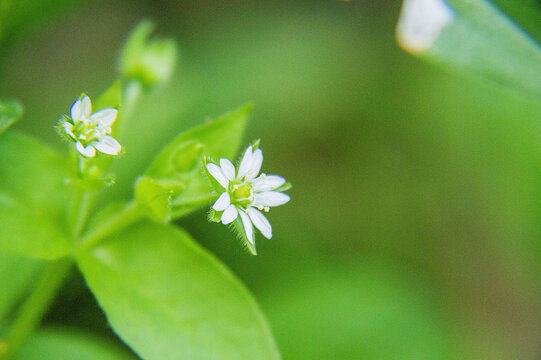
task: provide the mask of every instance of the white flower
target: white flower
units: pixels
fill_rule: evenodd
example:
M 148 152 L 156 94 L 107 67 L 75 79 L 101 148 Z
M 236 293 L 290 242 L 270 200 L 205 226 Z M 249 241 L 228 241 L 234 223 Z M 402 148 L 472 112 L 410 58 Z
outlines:
M 213 163 L 208 163 L 206 167 L 208 171 L 219 184 L 223 191 L 213 206 L 214 211 L 222 212 L 221 217 L 222 224 L 228 224 L 240 217 L 248 241 L 254 245 L 253 225 L 269 240 L 272 236 L 272 226 L 261 211 L 269 212 L 270 207 L 282 205 L 290 200 L 290 196 L 278 191 L 286 183 L 285 179 L 279 176 L 262 174 L 258 176 L 263 160 L 262 150 L 258 148 L 254 150 L 250 145 L 246 150 L 237 171 L 229 159 L 221 158 L 218 165 Z
M 82 155 L 86 157 L 94 157 L 96 154 L 96 150 L 109 155 L 117 155 L 121 149 L 121 145 L 110 135 L 111 131 L 111 127 L 117 117 L 117 110 L 113 108 L 104 108 L 91 114 L 91 102 L 88 96 L 85 95 L 80 98 L 75 100 L 70 109 L 70 114 L 71 118 L 66 118 L 60 122 L 60 129 L 70 140 L 74 141 L 76 150 Z
M 429 49 L 438 38 L 443 28 L 452 22 L 454 18 L 454 12 L 444 0 L 404 0 L 397 28 L 397 39 L 399 44 L 406 50 L 413 53 L 423 52 Z

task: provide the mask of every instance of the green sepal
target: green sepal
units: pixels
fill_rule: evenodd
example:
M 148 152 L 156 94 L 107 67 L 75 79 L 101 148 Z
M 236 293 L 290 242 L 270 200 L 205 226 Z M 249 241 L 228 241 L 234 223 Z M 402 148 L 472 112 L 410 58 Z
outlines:
M 223 213 L 223 211 L 221 211 L 219 212 L 213 209 L 211 209 L 211 210 L 209 213 L 209 221 L 219 223 L 221 220 L 221 216 Z
M 277 188 L 272 191 L 282 192 L 286 191 L 292 188 L 292 184 L 290 182 L 286 182 Z
M 21 118 L 23 114 L 23 107 L 21 103 L 17 100 L 11 99 L 12 100 L 4 99 L 0 99 L 0 134 L 4 133 L 4 132 Z
M 256 256 L 257 254 L 255 243 L 255 233 L 254 236 L 254 244 L 253 244 L 248 240 L 244 226 L 242 221 L 240 215 L 232 222 L 234 229 L 238 235 L 239 239 L 240 239 L 242 244 L 252 255 Z
M 157 180 L 146 177 L 142 177 L 136 182 L 135 191 L 135 198 L 138 206 L 146 217 L 156 222 L 166 222 L 170 220 L 171 216 L 171 195 L 172 191 L 164 186 Z

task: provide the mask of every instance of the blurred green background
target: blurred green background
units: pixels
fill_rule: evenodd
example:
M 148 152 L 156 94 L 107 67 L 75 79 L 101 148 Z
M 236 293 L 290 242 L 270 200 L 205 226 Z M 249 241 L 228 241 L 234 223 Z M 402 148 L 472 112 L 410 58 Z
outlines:
M 94 98 L 116 78 L 116 58 L 128 32 L 143 18 L 154 18 L 161 36 L 172 36 L 179 42 L 181 57 L 174 80 L 148 97 L 138 111 L 140 134 L 124 142 L 127 154 L 117 162 L 118 187 L 129 185 L 130 166 L 141 172 L 159 149 L 181 131 L 252 99 L 256 107 L 244 142 L 260 137 L 265 156 L 263 171 L 282 175 L 294 184 L 291 203 L 269 214 L 274 228 L 273 240 L 259 239 L 257 257 L 249 256 L 226 227 L 207 222 L 206 208 L 178 221 L 204 246 L 230 266 L 254 294 L 268 318 L 284 359 L 538 359 L 541 355 L 541 104 L 500 87 L 436 69 L 404 53 L 395 45 L 394 32 L 400 1 L 227 1 L 124 1 L 24 0 L 22 10 L 6 21 L 0 39 L 0 95 L 17 97 L 25 104 L 25 118 L 16 127 L 65 152 L 53 128 L 60 114 L 66 113 L 73 99 L 85 90 Z M 72 275 L 46 319 L 47 324 L 75 326 L 105 336 L 114 336 L 80 276 Z

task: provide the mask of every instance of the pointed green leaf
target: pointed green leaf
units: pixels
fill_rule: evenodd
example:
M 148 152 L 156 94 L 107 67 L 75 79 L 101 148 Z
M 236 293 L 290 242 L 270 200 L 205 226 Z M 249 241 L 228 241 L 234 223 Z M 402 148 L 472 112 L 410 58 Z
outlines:
M 535 39 L 539 42 L 541 41 L 541 1 L 537 0 L 493 0 L 494 4 L 498 6 L 504 12 Z
M 23 108 L 21 103 L 15 100 L 10 100 L 0 99 L 0 135 L 4 132 L 16 122 L 20 119 L 23 113 Z
M 23 346 L 14 358 L 14 360 L 60 360 L 64 359 L 91 360 L 135 360 L 135 357 L 126 350 L 108 340 L 98 338 L 94 335 L 86 333 L 76 329 L 60 328 L 47 328 L 38 331 L 31 335 Z
M 161 222 L 165 222 L 169 220 L 171 215 L 171 191 L 164 187 L 156 180 L 143 177 L 138 180 L 136 184 L 135 198 L 138 205 L 145 215 L 145 216 L 154 221 Z
M 427 1 L 405 0 L 400 19 L 397 28 L 398 43 L 406 50 L 430 61 L 504 85 L 528 95 L 537 97 L 541 95 L 541 48 L 538 43 L 514 23 L 488 0 L 437 0 Z
M 216 197 L 203 168 L 201 160 L 202 156 L 217 158 L 223 157 L 231 159 L 235 156 L 241 142 L 247 119 L 252 110 L 252 104 L 247 104 L 213 121 L 187 131 L 181 134 L 158 155 L 146 171 L 146 176 L 157 179 L 168 178 L 182 182 L 184 189 L 175 193 L 172 200 L 173 217 L 177 218 L 186 214 L 197 208 L 211 203 Z
M 39 275 L 40 270 L 43 266 L 43 261 L 4 254 L 0 254 L 0 284 L 2 284 L 2 289 L 0 297 L 0 323 L 4 321 L 7 315 L 12 314 L 14 306 L 19 302 Z
M 234 275 L 213 257 L 193 242 L 188 234 L 170 226 L 144 222 L 117 236 L 91 252 L 80 254 L 76 260 L 86 280 L 116 333 L 143 358 L 147 360 L 179 359 L 204 360 L 233 360 L 244 359 L 257 360 L 280 359 L 268 326 L 254 299 Z
M 32 257 L 50 259 L 58 258 L 68 253 L 70 248 L 70 240 L 66 234 L 65 215 L 65 205 L 68 199 L 69 191 L 66 181 L 69 177 L 66 165 L 68 161 L 61 156 L 34 140 L 15 132 L 9 132 L 0 137 L 0 217 L 2 224 L 0 228 L 0 251 Z

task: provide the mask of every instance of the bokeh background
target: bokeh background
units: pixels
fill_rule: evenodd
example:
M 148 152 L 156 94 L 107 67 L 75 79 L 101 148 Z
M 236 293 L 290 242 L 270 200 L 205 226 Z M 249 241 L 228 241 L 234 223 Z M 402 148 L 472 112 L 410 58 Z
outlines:
M 124 186 L 130 166 L 141 172 L 154 154 L 179 132 L 250 100 L 256 105 L 244 142 L 260 137 L 265 156 L 263 171 L 282 175 L 294 184 L 291 203 L 270 213 L 274 236 L 271 241 L 259 238 L 257 258 L 247 254 L 226 227 L 208 223 L 205 208 L 179 221 L 199 242 L 232 268 L 254 294 L 269 320 L 284 359 L 537 359 L 541 358 L 541 104 L 535 98 L 523 98 L 509 90 L 459 74 L 444 72 L 402 52 L 394 42 L 394 30 L 400 7 L 400 1 L 341 1 L 325 0 L 289 1 L 122 1 L 26 0 L 22 11 L 9 20 L 10 25 L 0 36 L 0 95 L 17 97 L 25 104 L 25 117 L 16 127 L 65 152 L 52 126 L 83 90 L 94 98 L 117 78 L 116 64 L 119 50 L 130 30 L 143 18 L 155 19 L 159 34 L 177 39 L 181 56 L 174 80 L 148 97 L 138 111 L 140 129 L 148 136 L 144 143 L 127 142 L 124 163 L 117 166 L 118 186 Z M 113 339 L 112 333 L 79 274 L 71 276 L 44 322 L 49 324 L 74 326 Z

